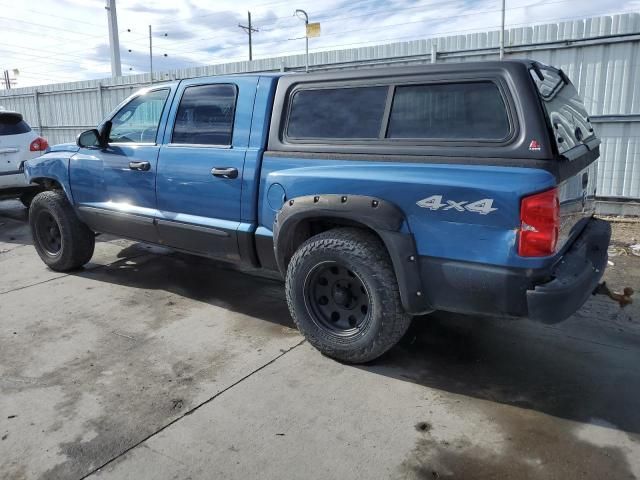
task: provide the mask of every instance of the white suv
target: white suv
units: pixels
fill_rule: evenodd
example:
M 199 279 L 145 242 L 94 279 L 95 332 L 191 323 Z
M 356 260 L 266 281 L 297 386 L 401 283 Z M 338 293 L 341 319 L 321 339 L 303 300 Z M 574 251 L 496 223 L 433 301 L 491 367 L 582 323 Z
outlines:
M 0 198 L 19 198 L 24 205 L 28 207 L 32 199 L 41 189 L 37 186 L 30 185 L 26 180 L 23 173 L 23 163 L 27 160 L 42 155 L 49 147 L 47 140 L 37 135 L 25 121 L 20 113 L 11 111 L 0 110 Z

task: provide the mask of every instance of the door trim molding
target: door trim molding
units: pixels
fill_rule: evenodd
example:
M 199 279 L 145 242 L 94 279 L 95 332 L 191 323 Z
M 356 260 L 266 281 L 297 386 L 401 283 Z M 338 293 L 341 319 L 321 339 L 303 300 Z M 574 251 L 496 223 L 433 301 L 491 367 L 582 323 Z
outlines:
M 127 221 L 145 225 L 154 223 L 154 218 L 133 213 L 112 210 L 87 206 L 79 206 L 78 209 L 81 214 L 85 215 L 94 216 L 94 215 L 121 219 Z
M 181 229 L 203 233 L 211 234 L 211 235 L 223 237 L 230 237 L 229 233 L 226 231 L 211 227 L 197 225 L 175 221 L 169 220 L 160 219 L 156 219 L 156 223 L 158 226 L 162 226 Z

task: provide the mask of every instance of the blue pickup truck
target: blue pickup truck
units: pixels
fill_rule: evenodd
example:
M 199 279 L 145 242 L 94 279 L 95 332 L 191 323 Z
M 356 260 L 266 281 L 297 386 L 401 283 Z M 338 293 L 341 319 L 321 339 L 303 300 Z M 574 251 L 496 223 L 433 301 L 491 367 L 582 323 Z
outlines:
M 124 101 L 96 128 L 78 135 L 77 144 L 54 146 L 49 153 L 25 163 L 27 180 L 46 189 L 32 201 L 29 218 L 36 250 L 44 262 L 55 271 L 76 270 L 92 258 L 96 233 L 109 233 L 194 254 L 281 272 L 291 315 L 306 339 L 325 354 L 346 362 L 366 362 L 383 354 L 402 337 L 414 316 L 438 310 L 529 319 L 550 323 L 562 321 L 582 306 L 597 285 L 606 267 L 610 225 L 593 217 L 599 142 L 577 91 L 562 70 L 525 60 L 368 69 L 304 74 L 251 74 L 189 79 L 148 87 Z

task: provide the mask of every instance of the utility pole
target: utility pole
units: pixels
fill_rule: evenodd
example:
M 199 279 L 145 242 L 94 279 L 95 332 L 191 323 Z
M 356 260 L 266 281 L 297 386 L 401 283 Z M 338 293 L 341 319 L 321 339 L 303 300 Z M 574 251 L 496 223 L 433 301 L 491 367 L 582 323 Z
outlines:
M 251 13 L 252 12 L 248 11 L 248 23 L 246 26 L 241 24 L 237 25 L 246 32 L 248 33 L 249 47 L 249 60 L 252 61 L 252 33 L 255 32 L 259 32 L 259 30 L 252 27 Z
M 499 56 L 500 60 L 503 60 L 504 56 L 504 51 L 505 29 L 505 16 L 506 4 L 505 6 L 506 0 L 502 0 L 501 22 L 500 39 L 500 43 Z
M 305 72 L 308 72 L 309 68 L 309 39 L 308 35 L 307 28 L 309 21 L 308 15 L 306 11 L 301 9 L 296 9 L 295 15 L 302 19 L 300 16 L 300 14 L 304 15 L 305 29 L 305 38 L 306 48 L 305 46 L 306 55 Z
M 118 31 L 116 7 L 116 0 L 106 0 L 106 4 L 105 8 L 108 14 L 109 39 L 110 49 L 111 67 L 112 77 L 118 77 L 122 75 L 121 66 Z
M 153 59 L 152 38 L 152 26 L 150 25 L 148 26 L 149 32 L 149 51 L 150 71 L 150 83 L 153 84 Z
M 10 70 L 8 69 L 3 71 L 3 75 L 2 82 L 7 90 L 11 89 L 13 84 L 14 86 L 17 82 L 17 77 L 21 71 L 15 68 Z M 12 75 L 14 76 L 12 79 Z
M 149 45 L 149 64 L 150 82 L 152 85 L 154 80 L 153 77 L 153 38 L 152 25 L 148 25 Z M 163 36 L 168 38 L 168 33 L 164 33 Z M 128 34 L 132 32 L 131 29 L 127 29 Z M 132 49 L 128 49 L 128 53 L 132 53 Z M 162 56 L 166 57 L 168 56 L 165 52 Z M 133 68 L 129 67 L 129 70 L 133 70 Z

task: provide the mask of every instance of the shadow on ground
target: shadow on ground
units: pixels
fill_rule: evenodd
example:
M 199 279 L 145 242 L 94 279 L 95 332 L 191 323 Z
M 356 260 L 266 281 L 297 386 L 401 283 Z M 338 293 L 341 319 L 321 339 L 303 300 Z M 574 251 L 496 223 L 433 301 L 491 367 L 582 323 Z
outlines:
M 431 316 L 416 319 L 409 331 L 397 347 L 371 365 L 360 367 L 372 372 L 404 380 L 453 393 L 533 410 L 565 419 L 611 427 L 633 433 L 640 433 L 640 412 L 637 401 L 640 395 L 639 336 L 635 333 L 635 342 L 617 329 L 588 328 L 583 330 L 580 320 L 570 319 L 560 328 L 541 325 L 524 320 L 520 321 L 469 318 L 461 315 L 438 313 Z
M 99 269 L 81 271 L 75 274 L 98 281 L 132 287 L 144 290 L 160 290 L 172 293 L 182 297 L 220 307 L 286 327 L 294 327 L 284 297 L 283 282 L 274 277 L 251 275 L 220 262 L 173 252 L 157 247 L 146 248 L 141 244 L 134 244 L 123 249 L 117 256 L 123 260 Z
M 633 433 L 640 433 L 640 410 L 636 401 L 640 396 L 640 335 L 637 328 L 628 330 L 619 326 L 607 324 L 607 319 L 617 307 L 600 300 L 559 326 L 547 326 L 525 321 L 482 319 L 439 313 L 417 319 L 399 345 L 386 355 L 369 365 L 356 367 L 375 373 L 453 393 L 533 410 L 575 421 L 599 424 Z M 119 255 L 121 261 L 106 267 L 76 274 L 98 281 L 144 289 L 161 290 L 287 327 L 293 326 L 286 304 L 282 282 L 271 278 L 257 277 L 217 262 L 175 253 L 151 254 L 138 243 L 122 249 Z M 13 208 L 7 216 L 6 208 L 0 214 L 18 222 L 8 221 L 18 234 L 27 218 L 26 210 Z M 3 227 L 0 231 L 0 241 L 11 241 L 17 233 Z M 640 273 L 640 260 L 630 258 L 635 274 Z M 637 326 L 638 319 L 628 319 Z
M 636 407 L 640 392 L 640 371 L 637 360 L 640 354 L 640 334 L 606 323 L 605 313 L 619 311 L 616 305 L 605 300 L 591 300 L 585 312 L 558 326 L 548 326 L 527 321 L 476 318 L 452 314 L 439 313 L 415 319 L 411 328 L 397 347 L 370 365 L 358 367 L 379 374 L 454 393 L 534 410 L 569 420 L 605 425 L 640 434 L 640 410 Z M 105 268 L 80 274 L 100 281 L 146 289 L 159 289 L 281 325 L 293 326 L 287 308 L 281 281 L 257 277 L 213 261 L 176 253 L 167 255 L 135 257 Z M 132 253 L 123 251 L 123 257 Z

